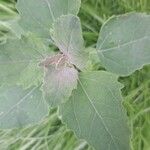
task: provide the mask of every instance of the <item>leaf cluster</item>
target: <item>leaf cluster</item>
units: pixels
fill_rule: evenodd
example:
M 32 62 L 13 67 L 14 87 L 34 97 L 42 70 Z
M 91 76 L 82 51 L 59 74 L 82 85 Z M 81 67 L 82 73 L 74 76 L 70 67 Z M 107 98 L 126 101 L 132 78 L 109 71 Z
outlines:
M 127 76 L 143 66 L 150 63 L 150 16 L 143 13 L 132 13 L 119 16 L 114 16 L 104 23 L 100 32 L 96 47 L 94 51 L 101 64 L 107 71 L 89 69 L 88 64 L 92 61 L 89 52 L 89 48 L 85 48 L 82 32 L 80 20 L 77 16 L 80 6 L 80 0 L 25 0 L 19 0 L 16 6 L 20 16 L 13 22 L 6 23 L 14 37 L 8 38 L 6 42 L 0 45 L 0 104 L 0 128 L 8 128 L 21 127 L 25 125 L 34 124 L 41 121 L 44 117 L 48 115 L 49 109 L 57 107 L 59 111 L 58 114 L 64 123 L 80 138 L 85 140 L 96 149 L 125 150 L 129 150 L 129 133 L 126 120 L 126 113 L 122 105 L 122 98 L 121 94 L 122 84 L 118 82 L 118 76 Z M 58 50 L 54 52 L 52 47 L 56 47 Z M 19 32 L 17 29 L 19 26 Z

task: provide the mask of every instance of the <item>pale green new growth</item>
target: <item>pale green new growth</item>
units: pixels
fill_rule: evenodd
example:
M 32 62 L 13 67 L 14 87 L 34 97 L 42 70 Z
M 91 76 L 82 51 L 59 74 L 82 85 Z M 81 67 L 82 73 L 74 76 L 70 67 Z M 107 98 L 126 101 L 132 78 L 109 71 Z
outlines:
M 21 17 L 20 24 L 25 30 L 25 31 L 29 31 L 34 33 L 43 38 L 49 38 L 50 36 L 50 29 L 53 23 L 56 19 L 62 15 L 72 14 L 77 15 L 77 14 L 79 10 L 81 1 L 79 0 L 18 0 L 17 5 L 17 10 L 18 10 Z
M 62 115 L 62 119 L 67 125 L 71 129 L 75 132 L 78 137 L 85 139 L 89 143 L 97 150 L 129 150 L 129 132 L 127 128 L 125 112 L 124 111 L 121 104 L 122 103 L 121 90 L 122 86 L 117 80 L 117 76 L 113 75 L 113 74 L 101 71 L 102 72 L 93 72 L 81 73 L 79 77 L 79 82 L 77 90 L 74 90 L 69 100 L 64 104 L 60 106 L 60 115 Z
M 150 16 L 142 13 L 129 13 L 131 14 L 127 14 L 119 16 L 114 17 L 108 20 L 103 26 L 101 30 L 99 39 L 97 45 L 98 54 L 100 58 L 100 60 L 103 65 L 107 70 L 122 76 L 126 76 L 129 75 L 134 72 L 134 71 L 139 69 L 145 65 L 150 63 Z
M 12 86 L 8 87 L 2 86 L 0 88 L 0 127 L 5 129 L 19 127 L 30 124 L 34 124 L 40 121 L 47 115 L 48 115 L 48 108 L 43 98 L 42 93 L 40 89 L 40 87 L 34 87 L 34 86 L 26 90 L 25 90 L 18 86 Z

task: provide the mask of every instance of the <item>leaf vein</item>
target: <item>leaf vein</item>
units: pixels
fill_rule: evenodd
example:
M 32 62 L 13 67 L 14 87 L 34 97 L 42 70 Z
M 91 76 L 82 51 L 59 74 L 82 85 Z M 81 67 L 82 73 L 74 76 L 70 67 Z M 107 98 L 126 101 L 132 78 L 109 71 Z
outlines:
M 99 49 L 99 51 L 104 52 L 110 51 L 115 49 L 119 49 L 121 47 L 127 46 L 136 42 L 141 41 L 147 39 L 149 39 L 150 37 L 148 36 L 144 36 L 144 37 L 134 40 L 127 42 L 117 46 L 105 49 Z
M 101 115 L 99 111 L 98 113 L 98 111 L 93 103 L 93 102 L 90 98 L 83 85 L 81 81 L 79 79 L 80 86 L 81 84 L 82 89 L 86 96 L 93 108 L 96 113 L 102 122 L 103 125 L 106 131 L 110 136 L 113 142 L 117 149 L 119 148 L 117 147 L 115 142 L 113 136 L 106 125 L 104 120 L 103 119 L 102 115 Z
M 38 88 L 36 87 L 33 88 L 33 89 L 20 99 L 19 102 L 18 102 L 9 109 L 4 115 L 0 116 L 0 119 L 2 119 L 7 115 L 14 109 L 17 107 L 18 107 L 19 103 L 20 104 L 29 96 Z

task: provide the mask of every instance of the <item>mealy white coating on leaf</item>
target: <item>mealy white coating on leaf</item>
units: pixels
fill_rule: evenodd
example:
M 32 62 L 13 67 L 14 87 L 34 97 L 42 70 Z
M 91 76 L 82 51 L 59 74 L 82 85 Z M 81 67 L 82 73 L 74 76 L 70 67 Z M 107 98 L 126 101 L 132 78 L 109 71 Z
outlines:
M 74 131 L 79 138 L 84 139 L 92 146 L 97 150 L 129 150 L 129 132 L 127 126 L 127 121 L 125 112 L 121 104 L 122 102 L 121 90 L 122 86 L 117 80 L 118 77 L 116 75 L 106 72 L 101 71 L 97 72 L 85 72 L 80 74 L 78 86 L 76 90 L 74 90 L 70 98 L 66 103 L 61 105 L 59 113 L 63 121 L 70 129 Z
M 88 59 L 88 55 L 86 51 L 85 52 L 84 40 L 82 34 L 82 32 L 80 20 L 77 16 L 71 15 L 65 15 L 67 16 L 62 16 L 55 21 L 53 25 L 53 27 L 51 31 L 51 36 L 54 41 L 55 45 L 59 48 L 60 51 L 68 57 L 70 62 L 75 65 L 75 66 L 81 70 L 83 70 L 85 67 Z
M 62 15 L 72 14 L 76 15 L 78 14 L 81 2 L 81 0 L 18 0 L 17 5 L 17 10 L 18 10 L 21 17 L 20 23 L 23 28 L 27 31 L 30 31 L 35 33 L 41 37 L 44 38 L 49 38 L 50 36 L 49 30 L 50 30 L 52 24 L 56 19 Z
M 145 65 L 150 63 L 150 15 L 147 15 L 143 13 L 131 13 L 123 15 L 122 15 L 110 18 L 102 27 L 99 38 L 97 44 L 97 49 L 100 60 L 103 65 L 107 70 L 122 76 L 126 76 L 141 68 Z
M 48 103 L 50 106 L 51 107 L 55 107 L 61 104 L 62 103 L 67 101 L 71 95 L 73 89 L 76 89 L 77 85 L 78 75 L 78 71 L 72 66 L 73 67 L 67 66 L 61 66 L 57 68 L 57 66 L 50 66 L 46 68 L 45 69 L 45 73 L 44 82 L 43 89 L 44 87 L 45 98 Z

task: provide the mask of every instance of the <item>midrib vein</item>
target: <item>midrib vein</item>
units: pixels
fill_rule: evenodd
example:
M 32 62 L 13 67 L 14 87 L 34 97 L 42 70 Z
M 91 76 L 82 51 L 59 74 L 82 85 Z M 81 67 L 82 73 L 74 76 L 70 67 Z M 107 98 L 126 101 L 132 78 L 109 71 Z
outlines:
M 54 14 L 52 10 L 50 2 L 48 0 L 44 0 L 47 4 L 49 9 L 50 14 L 51 14 L 53 22 L 55 19 Z
M 24 95 L 26 96 L 24 96 L 14 105 L 5 113 L 4 112 L 4 116 L 3 114 L 2 117 L 0 119 L 2 119 L 14 109 L 20 104 L 29 96 L 38 88 L 36 87 L 34 87 L 31 91 L 26 94 Z
M 98 47 L 99 51 L 104 52 L 109 51 L 114 49 L 118 49 L 118 48 L 126 46 L 132 44 L 136 42 L 141 41 L 145 39 L 149 39 L 150 37 L 149 36 L 146 36 L 142 37 L 138 39 L 127 42 L 119 45 L 118 43 L 118 46 L 113 47 L 105 49 L 100 49 L 102 48 L 99 49 Z
M 83 91 L 88 99 L 94 110 L 102 122 L 103 125 L 106 131 L 110 136 L 116 148 L 118 149 L 118 147 L 117 147 L 112 134 L 110 132 L 106 125 L 104 120 L 103 119 L 103 118 L 96 108 L 89 96 L 84 87 L 81 81 L 79 79 L 79 82 L 81 86 Z

